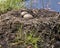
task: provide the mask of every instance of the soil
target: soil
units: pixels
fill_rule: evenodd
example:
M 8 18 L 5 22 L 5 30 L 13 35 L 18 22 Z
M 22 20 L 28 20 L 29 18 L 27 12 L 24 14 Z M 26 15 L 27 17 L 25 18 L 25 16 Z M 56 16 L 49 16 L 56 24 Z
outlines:
M 29 35 L 30 32 L 33 31 L 35 37 L 39 37 L 39 39 L 41 38 L 42 39 L 37 41 L 36 43 L 38 48 L 60 48 L 60 13 L 58 12 L 48 10 L 42 9 L 19 9 L 21 10 L 16 10 L 8 11 L 7 13 L 3 14 L 0 15 L 0 47 L 3 48 L 26 48 L 30 47 L 31 48 L 35 48 L 33 47 L 32 46 L 34 45 L 29 46 L 31 42 L 28 42 L 28 44 L 25 43 L 26 39 L 25 41 L 25 34 L 28 35 Z M 24 11 L 26 11 L 34 17 L 35 18 L 28 19 L 27 17 L 26 19 L 21 16 L 21 12 Z M 18 36 L 18 40 L 17 38 Z

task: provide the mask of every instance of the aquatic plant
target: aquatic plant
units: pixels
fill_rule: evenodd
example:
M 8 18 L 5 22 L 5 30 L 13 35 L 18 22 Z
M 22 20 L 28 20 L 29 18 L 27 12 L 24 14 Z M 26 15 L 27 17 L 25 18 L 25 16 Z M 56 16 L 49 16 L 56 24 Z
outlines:
M 12 9 L 19 9 L 24 7 L 24 2 L 21 2 L 25 0 L 0 0 L 0 12 L 5 12 Z
M 30 0 L 30 8 L 32 8 L 33 2 L 34 1 Z
M 47 5 L 47 9 L 51 9 L 49 8 L 50 4 L 50 0 L 48 0 Z
M 44 0 L 42 0 L 42 7 L 44 10 Z

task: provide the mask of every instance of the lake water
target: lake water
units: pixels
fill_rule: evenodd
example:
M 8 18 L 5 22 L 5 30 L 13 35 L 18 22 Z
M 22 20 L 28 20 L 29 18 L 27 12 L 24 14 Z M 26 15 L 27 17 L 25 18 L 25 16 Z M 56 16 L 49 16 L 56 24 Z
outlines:
M 59 12 L 60 12 L 60 0 L 49 0 L 51 1 L 47 0 L 44 0 L 44 8 L 50 8 L 48 9 L 53 10 Z M 25 3 L 27 8 L 39 8 L 37 9 L 43 8 L 42 4 L 42 0 L 32 0 L 33 3 L 31 5 L 30 1 L 31 3 L 31 0 L 26 0 Z M 47 4 L 48 4 L 48 5 L 47 6 Z

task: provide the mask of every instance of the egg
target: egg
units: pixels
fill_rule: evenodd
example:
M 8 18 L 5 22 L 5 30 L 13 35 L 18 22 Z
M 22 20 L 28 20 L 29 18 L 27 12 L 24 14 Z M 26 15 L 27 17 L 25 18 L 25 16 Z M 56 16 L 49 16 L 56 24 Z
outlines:
M 22 16 L 28 13 L 29 12 L 23 11 L 25 12 L 21 12 L 21 14 Z
M 32 18 L 34 17 L 30 14 L 26 14 L 22 17 L 25 18 Z

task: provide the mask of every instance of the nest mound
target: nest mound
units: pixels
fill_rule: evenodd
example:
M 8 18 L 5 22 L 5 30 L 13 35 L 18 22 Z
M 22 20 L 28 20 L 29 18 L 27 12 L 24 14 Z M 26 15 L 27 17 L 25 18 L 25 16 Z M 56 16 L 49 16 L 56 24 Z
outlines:
M 34 48 L 34 44 L 31 42 L 29 42 L 26 40 L 26 35 L 28 35 L 33 32 L 33 39 L 35 37 L 39 37 L 39 40 L 36 41 L 37 47 L 40 48 L 40 47 L 45 48 L 52 48 L 54 45 L 54 48 L 56 48 L 60 47 L 60 14 L 58 12 L 52 11 L 41 9 L 37 10 L 39 9 L 19 9 L 21 10 L 13 11 L 8 11 L 7 13 L 0 15 L 0 46 L 3 48 L 28 48 L 27 45 L 28 47 L 30 43 L 31 43 L 31 44 Z M 26 11 L 27 12 L 33 16 L 33 18 L 29 19 L 28 18 L 24 18 L 21 16 L 21 12 L 23 11 Z M 41 41 L 42 39 L 43 41 L 44 42 Z M 17 38 L 18 36 L 18 40 Z

